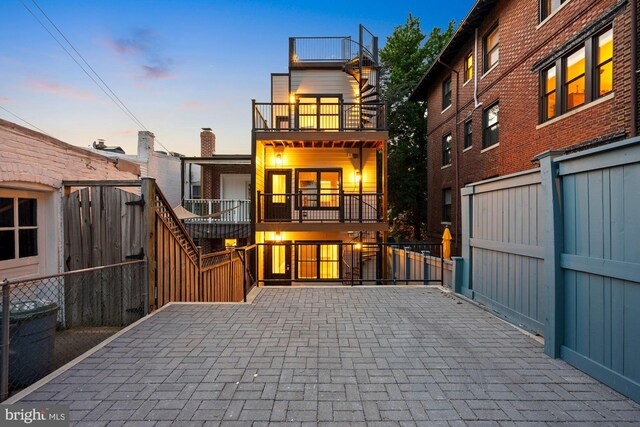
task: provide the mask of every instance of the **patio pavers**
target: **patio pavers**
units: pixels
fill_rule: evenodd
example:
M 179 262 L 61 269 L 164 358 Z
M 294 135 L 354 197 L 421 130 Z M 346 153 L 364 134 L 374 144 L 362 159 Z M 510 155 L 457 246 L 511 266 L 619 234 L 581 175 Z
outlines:
M 170 305 L 21 401 L 26 402 L 53 402 L 70 404 L 72 420 L 79 425 L 114 426 L 217 425 L 379 425 L 489 426 L 536 425 L 640 425 L 640 406 L 560 360 L 554 360 L 544 355 L 542 345 L 481 309 L 432 288 L 381 287 L 377 288 L 263 288 L 252 305 Z

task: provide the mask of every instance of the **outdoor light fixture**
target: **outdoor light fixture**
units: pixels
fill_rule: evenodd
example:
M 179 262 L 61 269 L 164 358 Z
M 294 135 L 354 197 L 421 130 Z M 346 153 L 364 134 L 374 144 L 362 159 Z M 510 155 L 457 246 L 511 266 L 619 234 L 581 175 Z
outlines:
M 275 164 L 277 167 L 281 167 L 283 163 L 282 154 L 283 153 L 277 153 L 275 157 Z
M 361 250 L 362 246 L 363 245 L 359 242 L 355 244 L 354 247 L 357 250 Z
M 296 101 L 295 94 L 291 93 L 293 94 L 290 94 L 289 100 L 291 104 L 294 104 Z
M 274 240 L 278 242 L 281 241 L 282 241 L 282 237 L 280 232 L 276 232 L 274 238 Z
M 359 183 L 361 181 L 362 177 L 360 171 L 361 170 L 356 169 L 355 172 L 355 181 Z

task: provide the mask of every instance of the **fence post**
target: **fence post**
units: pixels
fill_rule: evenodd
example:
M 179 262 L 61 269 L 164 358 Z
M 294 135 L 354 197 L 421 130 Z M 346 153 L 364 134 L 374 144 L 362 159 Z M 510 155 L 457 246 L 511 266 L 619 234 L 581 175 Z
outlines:
M 396 261 L 396 252 L 397 246 L 392 244 L 391 248 L 392 262 L 392 277 L 393 285 L 396 285 L 396 268 L 397 270 Z
M 144 226 L 145 234 L 143 240 L 144 250 L 147 257 L 146 282 L 147 290 L 148 312 L 155 310 L 157 307 L 156 284 L 156 242 L 157 238 L 156 231 L 156 214 L 155 210 L 156 192 L 156 183 L 154 178 L 143 177 L 142 180 L 141 190 L 142 196 L 145 202 L 144 209 Z
M 8 397 L 9 361 L 10 321 L 10 286 L 7 279 L 5 279 L 2 284 L 2 300 L 3 304 L 2 319 L 2 332 L 1 336 L 2 348 L 2 359 L 0 375 L 0 401 L 4 401 Z
M 408 285 L 409 283 L 410 278 L 411 274 L 411 268 L 410 251 L 411 247 L 407 246 L 404 247 L 405 269 L 405 284 Z
M 560 264 L 560 255 L 563 250 L 563 239 L 562 224 L 563 220 L 561 202 L 562 194 L 560 177 L 558 175 L 558 165 L 552 160 L 562 152 L 548 151 L 536 156 L 540 163 L 541 173 L 542 201 L 544 216 L 544 260 L 546 303 L 546 311 L 544 329 L 544 353 L 555 358 L 560 357 L 560 353 L 564 328 L 563 320 L 564 316 L 564 297 L 562 275 Z
M 259 189 L 257 192 L 257 201 L 256 199 L 257 205 L 257 223 L 260 223 L 262 218 L 261 205 L 261 193 Z
M 461 293 L 463 273 L 464 258 L 460 257 L 452 257 L 453 265 L 451 277 L 451 289 L 456 293 Z
M 466 187 L 461 189 L 461 209 L 462 237 L 461 241 L 462 247 L 462 258 L 465 260 L 462 264 L 462 276 L 460 281 L 461 285 L 460 289 L 455 291 L 473 299 L 473 287 L 471 275 L 472 262 L 472 258 L 470 242 L 471 236 L 473 232 L 472 228 L 473 208 L 473 195 L 475 191 L 475 187 Z
M 424 263 L 423 264 L 423 281 L 424 285 L 427 285 L 429 281 L 429 261 L 428 257 L 430 256 L 430 251 L 422 250 L 424 251 L 421 251 L 423 258 Z

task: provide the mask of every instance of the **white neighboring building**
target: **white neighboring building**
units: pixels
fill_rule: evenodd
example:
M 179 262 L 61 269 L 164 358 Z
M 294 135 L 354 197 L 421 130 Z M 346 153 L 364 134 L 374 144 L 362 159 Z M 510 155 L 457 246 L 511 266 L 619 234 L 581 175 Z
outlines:
M 184 177 L 185 190 L 198 191 L 200 180 L 200 168 L 194 165 L 189 175 L 182 176 L 181 167 L 181 154 L 171 152 L 155 151 L 155 135 L 148 131 L 138 131 L 138 142 L 137 155 L 127 155 L 119 148 L 108 147 L 103 144 L 94 144 L 91 150 L 111 157 L 122 158 L 136 163 L 140 165 L 141 176 L 155 178 L 158 185 L 172 207 L 181 205 L 181 182 Z

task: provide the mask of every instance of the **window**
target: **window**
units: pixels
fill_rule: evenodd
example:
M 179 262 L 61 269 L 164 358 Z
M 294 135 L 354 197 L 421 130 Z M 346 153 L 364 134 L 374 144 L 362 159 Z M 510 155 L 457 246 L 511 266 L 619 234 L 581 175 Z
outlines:
M 543 79 L 542 83 L 543 87 L 543 95 L 542 104 L 543 120 L 547 120 L 556 116 L 557 93 L 556 88 L 557 81 L 556 76 L 556 67 L 554 66 L 543 72 Z
M 469 53 L 466 57 L 464 63 L 464 79 L 465 83 L 469 81 L 473 76 L 473 53 Z
M 305 129 L 336 130 L 340 128 L 340 106 L 341 98 L 337 96 L 321 96 L 305 95 L 297 98 L 296 109 L 297 107 L 298 128 Z M 282 127 L 284 124 L 284 118 L 278 125 Z
M 20 198 L 2 197 L 0 200 L 0 261 L 31 257 L 38 255 L 37 220 L 37 200 L 33 198 Z
M 490 147 L 499 143 L 499 103 L 495 103 L 483 111 L 483 149 Z
M 464 123 L 464 149 L 468 148 L 472 146 L 472 120 L 469 120 Z
M 337 169 L 320 170 L 306 169 L 298 169 L 296 172 L 296 194 L 300 194 L 302 197 L 296 197 L 296 207 L 312 208 L 321 209 L 339 209 L 339 196 L 341 185 L 341 170 Z
M 559 8 L 567 0 L 541 0 L 541 22 L 545 19 Z
M 442 217 L 442 222 L 451 222 L 451 215 L 452 197 L 451 188 L 443 189 L 443 194 Z
M 443 82 L 442 87 L 442 110 L 443 110 L 450 106 L 452 102 L 452 93 L 451 80 L 451 76 L 450 76 Z
M 192 198 L 195 199 L 200 199 L 201 197 L 201 186 L 199 185 L 192 185 Z
M 452 136 L 453 135 L 449 134 L 445 136 L 444 135 L 442 142 L 442 164 L 443 166 L 450 165 L 452 160 L 451 155 L 451 148 Z
M 586 64 L 585 63 L 585 47 L 582 47 L 570 55 L 565 59 L 564 72 L 563 93 L 566 104 L 567 111 L 572 109 L 585 103 Z
M 340 246 L 339 242 L 334 242 L 312 243 L 303 242 L 297 245 L 297 252 L 296 256 L 297 262 L 296 275 L 298 279 L 340 279 Z
M 608 26 L 605 30 L 588 39 L 575 50 L 567 55 L 556 60 L 554 64 L 542 70 L 540 80 L 540 120 L 544 122 L 590 102 L 613 91 L 613 30 Z
M 597 37 L 595 47 L 596 51 L 595 72 L 594 70 L 596 88 L 595 95 L 597 97 L 603 96 L 613 90 L 613 32 L 611 28 L 610 28 Z
M 484 38 L 484 72 L 486 72 L 490 69 L 497 64 L 499 57 L 499 28 L 497 22 L 495 25 L 488 33 Z

